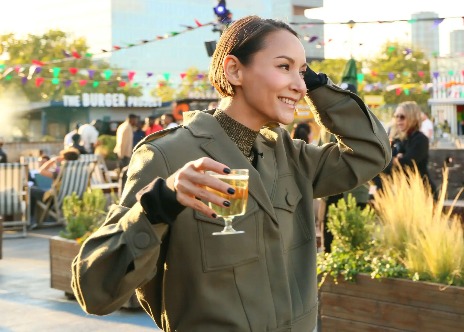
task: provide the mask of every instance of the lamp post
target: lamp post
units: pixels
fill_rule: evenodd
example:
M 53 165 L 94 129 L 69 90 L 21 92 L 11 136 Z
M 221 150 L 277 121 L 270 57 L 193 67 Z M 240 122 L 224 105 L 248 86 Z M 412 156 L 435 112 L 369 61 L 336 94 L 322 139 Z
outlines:
M 353 58 L 353 29 L 356 24 L 356 22 L 352 20 L 351 20 L 347 22 L 347 24 L 350 29 L 350 35 L 349 39 L 350 49 L 350 58 Z

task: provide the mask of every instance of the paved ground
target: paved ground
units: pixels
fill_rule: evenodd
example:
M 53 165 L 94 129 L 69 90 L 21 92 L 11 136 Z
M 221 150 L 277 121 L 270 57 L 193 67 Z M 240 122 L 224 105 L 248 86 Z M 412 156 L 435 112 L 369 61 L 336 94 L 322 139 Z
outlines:
M 49 228 L 29 232 L 27 238 L 3 238 L 3 258 L 0 262 L 0 331 L 48 331 L 148 331 L 160 331 L 149 317 L 141 310 L 120 310 L 110 315 L 102 317 L 88 315 L 83 312 L 77 302 L 66 298 L 64 292 L 50 288 L 49 237 L 59 234 L 60 228 Z

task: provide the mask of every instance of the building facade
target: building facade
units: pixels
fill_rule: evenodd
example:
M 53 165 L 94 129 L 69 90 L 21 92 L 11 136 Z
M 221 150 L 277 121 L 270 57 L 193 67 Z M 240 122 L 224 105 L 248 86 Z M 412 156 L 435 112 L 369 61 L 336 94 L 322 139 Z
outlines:
M 464 30 L 455 30 L 450 33 L 450 55 L 453 56 L 460 56 L 464 55 Z
M 411 38 L 412 44 L 415 49 L 421 50 L 425 53 L 426 57 L 430 58 L 435 56 L 439 56 L 439 23 L 434 20 L 439 17 L 437 13 L 431 12 L 422 12 L 413 14 L 411 18 L 413 22 L 411 26 L 412 31 Z

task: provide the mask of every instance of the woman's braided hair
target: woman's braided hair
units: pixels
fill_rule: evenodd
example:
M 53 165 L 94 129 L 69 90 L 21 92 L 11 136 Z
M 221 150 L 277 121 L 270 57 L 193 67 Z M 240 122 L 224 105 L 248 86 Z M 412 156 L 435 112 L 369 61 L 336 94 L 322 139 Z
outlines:
M 226 56 L 230 54 L 236 56 L 244 66 L 251 62 L 252 55 L 264 48 L 264 42 L 265 38 L 269 33 L 280 30 L 286 30 L 296 36 L 299 36 L 290 26 L 283 22 L 271 19 L 263 19 L 257 16 L 247 16 L 236 21 L 226 28 L 221 37 L 214 52 L 209 72 L 209 78 L 210 82 L 222 97 L 231 97 L 235 94 L 233 87 L 226 78 L 223 67 L 223 63 Z

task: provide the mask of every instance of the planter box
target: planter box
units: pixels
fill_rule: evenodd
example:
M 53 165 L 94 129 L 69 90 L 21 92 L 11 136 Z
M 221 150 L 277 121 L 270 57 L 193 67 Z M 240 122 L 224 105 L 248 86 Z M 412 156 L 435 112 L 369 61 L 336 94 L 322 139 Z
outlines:
M 71 265 L 74 258 L 79 252 L 80 246 L 77 242 L 57 236 L 50 238 L 50 264 L 51 288 L 62 290 L 68 298 L 74 298 L 74 297 L 71 285 L 72 273 Z M 123 305 L 123 308 L 139 308 L 140 306 L 135 294 Z
M 327 278 L 320 290 L 320 311 L 322 326 L 322 331 L 422 331 L 464 331 L 464 287 L 447 286 L 432 283 L 416 282 L 404 279 L 390 279 L 374 280 L 366 275 L 359 275 L 356 282 L 347 282 L 339 280 L 337 285 Z

